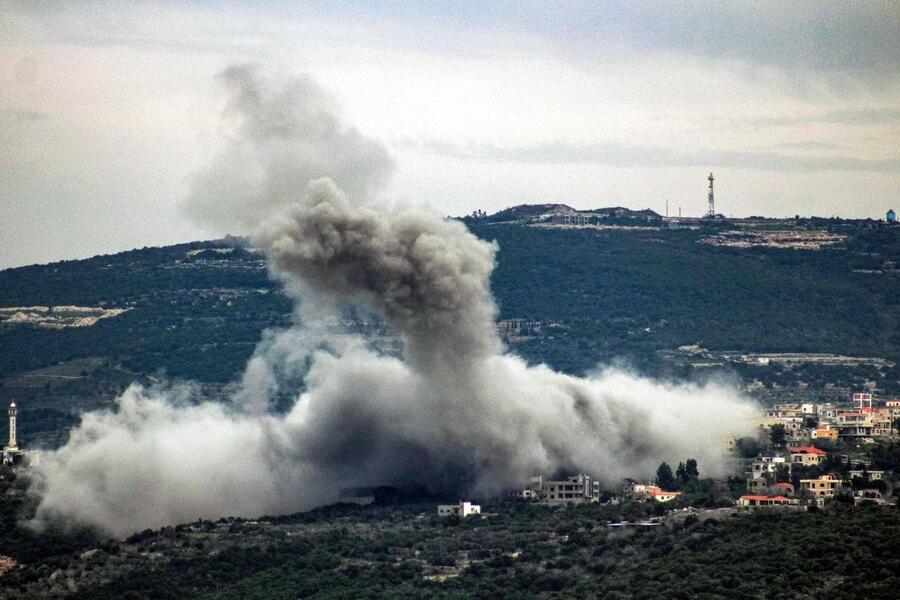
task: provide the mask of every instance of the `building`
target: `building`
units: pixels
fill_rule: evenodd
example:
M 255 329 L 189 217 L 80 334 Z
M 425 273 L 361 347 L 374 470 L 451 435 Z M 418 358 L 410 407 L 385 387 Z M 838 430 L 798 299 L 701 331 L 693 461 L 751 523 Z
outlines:
M 600 482 L 589 475 L 580 474 L 561 480 L 545 480 L 540 475 L 530 478 L 524 489 L 508 491 L 508 497 L 512 499 L 538 501 L 552 506 L 572 504 L 580 504 L 599 501 L 601 495 Z
M 824 425 L 811 430 L 810 439 L 818 439 L 829 440 L 835 442 L 838 440 L 839 434 L 839 430 L 831 425 Z
M 889 209 L 886 214 L 886 221 L 891 223 L 896 222 L 896 214 L 894 210 L 893 209 Z
M 735 437 L 728 437 L 723 440 L 723 453 L 727 456 L 731 456 L 737 454 L 737 443 L 738 439 Z
M 800 481 L 801 491 L 806 491 L 815 497 L 830 498 L 834 496 L 836 490 L 842 488 L 842 481 L 836 478 L 832 475 L 824 475 L 816 479 L 806 479 Z
M 841 412 L 837 415 L 836 424 L 841 439 L 849 439 L 865 437 L 886 437 L 891 435 L 892 429 L 892 418 L 891 409 L 865 409 L 860 412 Z
M 552 216 L 552 223 L 560 225 L 571 226 L 587 226 L 590 222 L 590 217 L 587 215 L 576 213 L 559 213 Z
M 878 481 L 884 479 L 884 471 L 878 470 L 850 470 L 848 474 L 851 479 L 860 478 L 869 481 Z
M 785 482 L 780 482 L 771 486 L 781 494 L 787 496 L 793 496 L 795 490 L 793 484 Z
M 600 482 L 585 474 L 580 474 L 557 481 L 540 481 L 540 500 L 550 505 L 580 504 L 592 502 L 598 502 L 601 494 Z
M 744 495 L 737 502 L 737 506 L 746 507 L 788 506 L 795 506 L 799 505 L 799 500 L 782 496 L 748 495 Z
M 766 410 L 766 416 L 772 418 L 795 418 L 799 417 L 812 416 L 816 414 L 816 405 L 812 403 L 784 403 L 777 404 Z
M 648 484 L 644 484 L 628 480 L 624 490 L 625 496 L 638 501 L 654 500 L 658 502 L 668 502 L 678 497 L 682 492 L 664 490 L 656 485 Z
M 852 393 L 852 399 L 853 405 L 855 409 L 861 412 L 867 409 L 872 409 L 872 393 Z
M 682 493 L 677 491 L 666 491 L 657 486 L 648 486 L 647 491 L 651 499 L 658 502 L 668 502 L 678 497 Z
M 797 443 L 804 440 L 806 435 L 804 426 L 805 418 L 800 416 L 793 416 L 775 417 L 767 416 L 758 420 L 759 425 L 765 432 L 767 436 L 773 426 L 780 425 L 784 427 L 785 433 L 785 441 Z
M 864 489 L 862 490 L 854 490 L 853 495 L 854 505 L 859 505 L 863 503 L 873 503 L 879 505 L 885 505 L 887 502 L 883 495 L 880 491 L 873 489 Z
M 470 502 L 461 500 L 458 504 L 452 505 L 439 505 L 437 509 L 437 513 L 439 517 L 458 516 L 464 518 L 471 515 L 481 514 L 480 505 L 475 505 Z
M 795 464 L 799 464 L 807 466 L 815 466 L 821 463 L 827 455 L 827 453 L 813 446 L 804 446 L 791 449 L 791 462 Z
M 788 476 L 791 471 L 791 463 L 787 458 L 776 454 L 773 456 L 760 456 L 751 463 L 750 471 L 746 472 L 746 483 L 747 491 L 753 494 L 761 494 L 767 491 L 773 484 L 776 480 L 779 470 L 785 471 Z

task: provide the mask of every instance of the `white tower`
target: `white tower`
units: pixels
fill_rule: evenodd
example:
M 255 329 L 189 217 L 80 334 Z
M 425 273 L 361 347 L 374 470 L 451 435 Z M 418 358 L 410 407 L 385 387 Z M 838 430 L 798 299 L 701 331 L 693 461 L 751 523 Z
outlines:
M 714 217 L 716 213 L 715 214 L 714 201 L 714 191 L 713 187 L 714 179 L 713 173 L 711 172 L 708 177 L 709 184 L 708 191 L 708 210 L 706 216 L 709 217 Z
M 16 430 L 16 419 L 17 409 L 15 403 L 11 403 L 9 409 L 9 436 L 8 449 L 14 450 L 17 449 Z

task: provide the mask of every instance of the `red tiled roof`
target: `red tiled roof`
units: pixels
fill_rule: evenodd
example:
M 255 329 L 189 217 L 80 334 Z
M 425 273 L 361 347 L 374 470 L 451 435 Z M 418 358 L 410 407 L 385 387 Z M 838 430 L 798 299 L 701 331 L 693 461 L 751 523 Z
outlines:
M 804 446 L 791 449 L 791 453 L 795 453 L 810 454 L 818 456 L 826 456 L 828 453 L 813 446 Z
M 769 501 L 790 501 L 790 499 L 786 497 L 782 496 L 776 496 L 772 497 L 761 495 L 744 495 L 746 496 L 741 496 L 741 500 Z
M 791 484 L 786 482 L 779 482 L 781 483 L 777 483 L 772 487 L 787 489 L 792 489 L 795 487 Z

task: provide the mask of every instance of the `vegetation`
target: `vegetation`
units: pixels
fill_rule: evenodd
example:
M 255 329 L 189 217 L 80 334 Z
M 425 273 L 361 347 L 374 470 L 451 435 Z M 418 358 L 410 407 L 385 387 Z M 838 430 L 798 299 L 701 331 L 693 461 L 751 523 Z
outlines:
M 257 520 L 223 519 L 142 532 L 121 543 L 101 542 L 91 548 L 28 563 L 1 576 L 0 598 L 41 597 L 61 593 L 73 598 L 511 598 L 534 597 L 561 598 L 796 598 L 841 597 L 895 598 L 900 579 L 900 512 L 893 508 L 842 507 L 816 512 L 715 510 L 690 513 L 674 512 L 658 519 L 659 526 L 607 527 L 609 522 L 646 520 L 659 511 L 653 504 L 589 505 L 559 509 L 526 504 L 486 505 L 491 514 L 480 517 L 438 519 L 431 503 L 365 507 L 336 505 L 292 516 Z

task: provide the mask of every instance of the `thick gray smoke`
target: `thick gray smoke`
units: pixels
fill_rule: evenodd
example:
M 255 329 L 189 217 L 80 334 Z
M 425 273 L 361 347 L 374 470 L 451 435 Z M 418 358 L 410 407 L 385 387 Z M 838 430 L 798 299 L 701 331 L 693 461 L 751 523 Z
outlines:
M 121 397 L 118 412 L 89 413 L 62 449 L 41 455 L 36 490 L 43 497 L 37 519 L 73 518 L 103 527 L 116 534 L 199 518 L 289 512 L 336 500 L 341 487 L 417 483 L 445 493 L 487 493 L 522 484 L 532 473 L 589 472 L 611 484 L 626 476 L 651 476 L 659 462 L 696 457 L 707 474 L 723 468 L 720 456 L 723 438 L 748 432 L 755 411 L 752 403 L 727 386 L 662 383 L 610 368 L 587 378 L 571 377 L 542 366 L 531 367 L 504 349 L 496 333 L 489 283 L 496 247 L 476 238 L 463 226 L 422 208 L 380 208 L 363 194 L 344 193 L 331 178 L 309 181 L 288 205 L 279 197 L 255 232 L 254 242 L 268 254 L 270 268 L 302 307 L 304 326 L 265 335 L 229 403 L 191 405 L 189 389 L 148 390 L 134 387 Z M 400 357 L 378 353 L 361 335 L 336 334 L 322 315 L 347 304 L 361 304 L 381 315 L 404 344 Z M 286 414 L 268 412 L 271 399 L 299 376 L 307 385 Z M 305 113 L 305 108 L 291 107 L 286 114 Z
M 309 77 L 264 76 L 256 65 L 241 65 L 228 68 L 218 78 L 229 93 L 224 116 L 230 132 L 225 148 L 211 165 L 194 178 L 191 194 L 181 206 L 192 219 L 218 233 L 250 234 L 265 215 L 294 201 L 309 181 L 327 176 L 354 198 L 367 199 L 379 190 L 393 171 L 394 161 L 382 145 L 343 124 L 337 103 Z

